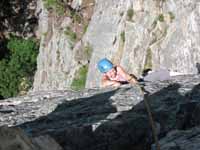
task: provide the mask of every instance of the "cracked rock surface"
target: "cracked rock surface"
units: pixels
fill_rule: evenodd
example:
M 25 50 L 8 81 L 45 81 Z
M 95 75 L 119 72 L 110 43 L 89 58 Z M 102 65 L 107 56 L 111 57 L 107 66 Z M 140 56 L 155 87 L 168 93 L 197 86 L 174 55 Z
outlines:
M 143 100 L 143 93 L 138 85 L 133 86 L 126 85 L 119 88 L 91 89 L 86 89 L 80 92 L 70 91 L 43 91 L 31 93 L 26 96 L 7 99 L 0 102 L 0 125 L 7 125 L 11 128 L 20 128 L 30 138 L 35 138 L 48 135 L 51 138 L 65 150 L 97 150 L 121 150 L 128 149 L 144 150 L 155 149 L 151 128 Z M 188 76 L 177 76 L 168 81 L 158 82 L 146 82 L 144 88 L 150 93 L 146 96 L 150 105 L 154 120 L 156 125 L 156 129 L 162 150 L 169 150 L 172 146 L 175 150 L 179 150 L 184 143 L 188 145 L 196 145 L 193 147 L 198 147 L 198 143 L 200 118 L 199 119 L 200 105 L 199 101 L 200 93 L 200 76 L 196 75 Z M 194 141 L 186 137 L 194 135 Z M 174 141 L 179 144 L 174 146 Z M 178 142 L 183 139 L 186 142 Z

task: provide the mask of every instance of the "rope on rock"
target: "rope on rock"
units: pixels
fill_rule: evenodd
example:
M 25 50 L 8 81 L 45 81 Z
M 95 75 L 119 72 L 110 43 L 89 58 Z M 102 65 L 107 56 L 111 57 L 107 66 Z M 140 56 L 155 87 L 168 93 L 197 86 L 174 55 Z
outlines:
M 156 129 L 155 122 L 153 118 L 149 103 L 148 102 L 148 98 L 147 100 L 149 93 L 149 92 L 145 90 L 144 85 L 141 84 L 139 85 L 142 92 L 144 96 L 144 102 L 148 115 L 152 130 L 156 146 L 156 149 L 159 150 L 160 150 L 160 147 L 157 135 Z

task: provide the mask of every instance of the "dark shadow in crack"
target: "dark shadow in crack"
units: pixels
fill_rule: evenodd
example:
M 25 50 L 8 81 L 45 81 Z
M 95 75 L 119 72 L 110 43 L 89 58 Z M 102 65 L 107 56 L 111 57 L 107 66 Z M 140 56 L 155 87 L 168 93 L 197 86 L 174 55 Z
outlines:
M 94 96 L 76 99 L 69 101 L 65 101 L 57 106 L 55 110 L 46 116 L 41 117 L 33 121 L 29 122 L 19 125 L 19 127 L 26 131 L 29 135 L 34 136 L 48 134 L 54 137 L 58 143 L 65 147 L 65 146 L 69 146 L 73 149 L 81 149 L 84 147 L 89 147 L 91 143 L 94 143 L 94 135 L 93 130 L 91 125 L 99 122 L 104 121 L 109 114 L 117 112 L 116 108 L 112 104 L 110 97 L 114 95 L 119 89 L 115 89 L 104 93 L 94 95 Z
M 115 90 L 99 94 L 86 98 L 82 98 L 60 104 L 53 112 L 48 115 L 27 123 L 26 123 L 19 126 L 33 136 L 36 136 L 44 134 L 48 134 L 54 138 L 63 148 L 65 150 L 134 150 L 150 150 L 151 146 L 154 142 L 146 109 L 143 101 L 134 106 L 131 110 L 120 112 L 115 118 L 108 120 L 107 116 L 113 113 L 117 113 L 117 108 L 112 105 L 112 101 L 110 98 L 119 90 Z M 149 102 L 154 119 L 158 126 L 158 137 L 162 138 L 170 131 L 177 129 L 185 130 L 197 125 L 200 125 L 200 117 L 198 117 L 200 112 L 200 105 L 199 101 L 200 97 L 200 84 L 194 86 L 192 90 L 183 94 L 180 93 L 181 84 L 174 83 L 152 94 L 147 95 L 146 98 Z M 129 89 L 125 87 L 124 91 L 124 92 Z M 197 118 L 193 116 L 197 114 Z

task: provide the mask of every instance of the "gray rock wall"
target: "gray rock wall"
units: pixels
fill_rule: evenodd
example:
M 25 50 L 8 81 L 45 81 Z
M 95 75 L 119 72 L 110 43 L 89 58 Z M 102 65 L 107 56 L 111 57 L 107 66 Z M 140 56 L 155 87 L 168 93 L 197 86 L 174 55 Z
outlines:
M 200 6 L 198 1 L 180 1 L 182 0 L 174 1 L 173 0 L 167 1 L 144 1 L 140 0 L 114 1 L 110 0 L 106 2 L 99 0 L 90 24 L 90 29 L 87 35 L 87 39 L 93 43 L 94 51 L 91 61 L 87 81 L 87 87 L 92 87 L 99 86 L 100 74 L 97 70 L 96 65 L 99 59 L 106 57 L 112 60 L 116 64 L 121 64 L 128 72 L 133 73 L 137 76 L 141 75 L 142 70 L 148 68 L 156 69 L 161 68 L 166 68 L 172 71 L 184 74 L 193 74 L 197 73 L 196 64 L 200 61 L 199 32 L 199 21 L 200 17 L 199 14 Z
M 39 22 L 39 26 L 38 30 L 37 35 L 41 40 L 40 45 L 40 50 L 37 61 L 37 71 L 34 78 L 34 83 L 32 91 L 47 90 L 52 90 L 56 89 L 60 90 L 64 89 L 68 89 L 70 85 L 73 78 L 73 75 L 78 66 L 74 58 L 75 53 L 73 49 L 72 45 L 74 45 L 73 41 L 71 41 L 70 37 L 66 35 L 65 31 L 72 21 L 72 19 L 68 16 L 59 17 L 54 13 L 47 11 L 42 0 L 38 0 L 38 4 Z
M 4 150 L 12 150 L 16 149 L 21 150 L 62 150 L 62 149 L 55 141 L 55 140 L 48 136 L 39 136 L 41 137 L 34 138 L 27 136 L 25 132 L 19 128 L 10 128 L 3 126 L 1 127 L 0 128 L 0 148 Z
M 161 149 L 164 150 L 182 150 L 189 150 L 187 149 L 194 150 L 198 150 L 200 148 L 199 141 L 200 141 L 199 134 L 200 136 L 199 129 L 200 131 L 199 127 L 195 127 L 189 130 L 185 131 L 176 130 L 169 133 L 168 133 L 166 137 L 160 140 Z M 156 150 L 155 145 L 153 145 L 152 148 L 152 150 Z
M 75 43 L 73 49 L 70 45 L 70 39 L 63 33 L 65 27 L 69 25 L 72 20 L 68 17 L 61 17 L 57 19 L 49 13 L 48 14 L 44 8 L 41 9 L 39 25 L 39 34 L 41 37 L 40 53 L 38 57 L 38 67 L 34 83 L 34 91 L 40 90 L 57 89 L 64 89 L 69 88 L 76 70 L 83 64 L 87 64 L 88 60 L 84 55 L 83 45 L 89 44 L 93 52 L 89 64 L 89 68 L 86 85 L 87 88 L 98 87 L 99 85 L 101 75 L 98 70 L 96 65 L 100 58 L 106 57 L 110 59 L 116 64 L 120 64 L 130 73 L 132 73 L 139 77 L 144 69 L 150 68 L 155 69 L 162 68 L 166 68 L 174 72 L 178 72 L 182 74 L 196 74 L 197 72 L 196 64 L 200 62 L 200 49 L 199 45 L 200 41 L 199 34 L 200 5 L 198 0 L 191 1 L 173 0 L 161 1 L 127 0 L 123 1 L 109 0 L 96 0 L 93 13 L 86 32 L 77 43 Z M 72 5 L 75 9 L 79 9 L 82 1 L 74 0 Z M 41 1 L 38 1 L 38 8 L 42 7 Z
M 78 31 L 83 29 L 85 24 L 85 28 L 88 20 L 92 14 L 93 0 L 87 1 L 78 1 L 74 0 L 70 8 L 75 10 L 67 10 L 63 15 L 59 15 L 52 11 L 47 11 L 47 10 L 42 0 L 37 0 L 37 12 L 39 15 L 39 27 L 37 33 L 37 37 L 41 39 L 40 44 L 40 50 L 37 61 L 37 71 L 34 78 L 34 83 L 32 91 L 49 90 L 56 90 L 54 89 L 60 90 L 69 89 L 76 72 L 81 66 L 88 64 L 88 57 L 84 49 L 89 43 L 84 42 L 80 39 L 83 31 Z M 84 8 L 81 15 L 84 17 L 79 18 L 73 14 L 74 16 L 70 15 L 70 11 L 74 11 L 80 8 L 80 6 Z M 76 39 L 73 37 L 75 32 Z M 82 23 L 76 23 L 80 21 Z

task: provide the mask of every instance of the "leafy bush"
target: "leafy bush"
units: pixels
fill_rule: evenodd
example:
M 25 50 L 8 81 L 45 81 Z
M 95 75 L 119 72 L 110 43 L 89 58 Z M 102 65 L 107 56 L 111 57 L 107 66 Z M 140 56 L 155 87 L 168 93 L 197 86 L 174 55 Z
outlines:
M 16 96 L 19 92 L 19 87 L 22 80 L 22 78 L 28 78 L 27 82 L 29 83 L 31 79 L 30 77 L 34 75 L 34 71 L 36 70 L 36 59 L 38 51 L 38 46 L 35 41 L 30 39 L 26 40 L 14 37 L 9 40 L 9 41 L 7 46 L 10 51 L 10 55 L 9 58 L 5 59 L 5 58 L 0 61 L 0 95 L 6 98 L 13 96 Z
M 75 90 L 79 90 L 84 89 L 86 81 L 88 69 L 88 66 L 82 66 L 75 74 L 75 76 L 72 82 L 71 87 L 71 88 Z
M 32 39 L 27 40 L 16 38 L 11 38 L 11 39 L 8 44 L 8 48 L 11 52 L 10 62 L 9 62 L 11 66 L 15 66 L 16 68 L 21 70 L 25 73 L 29 74 L 33 73 L 33 72 L 36 68 L 36 59 L 38 52 L 38 46 L 34 40 Z
M 43 0 L 45 8 L 46 7 L 49 11 L 51 9 L 57 13 L 57 14 L 62 15 L 66 12 L 65 11 L 64 2 L 60 0 Z

